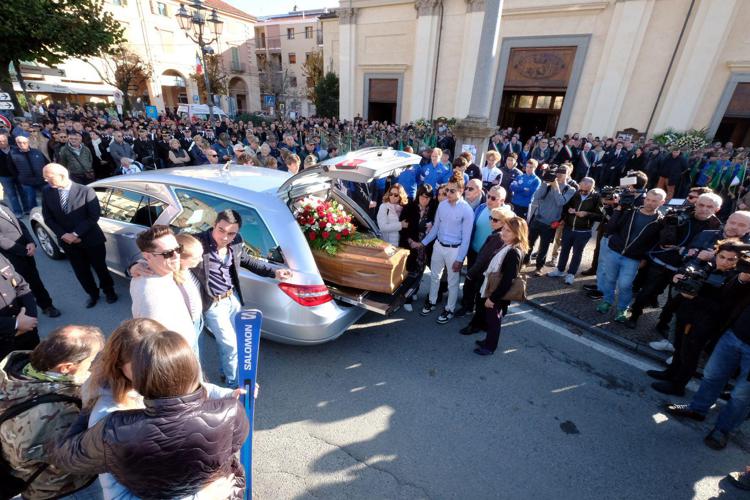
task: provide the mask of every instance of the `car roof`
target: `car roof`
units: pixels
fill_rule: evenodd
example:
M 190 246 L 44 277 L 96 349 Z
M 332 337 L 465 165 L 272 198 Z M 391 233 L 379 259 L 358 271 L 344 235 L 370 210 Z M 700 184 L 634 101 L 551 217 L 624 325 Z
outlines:
M 99 185 L 110 185 L 114 183 L 150 182 L 204 189 L 212 191 L 225 190 L 229 187 L 253 192 L 275 194 L 280 186 L 292 175 L 289 173 L 261 167 L 244 166 L 231 164 L 228 170 L 224 170 L 222 165 L 209 165 L 190 167 L 169 168 L 107 178 L 92 184 L 93 188 Z

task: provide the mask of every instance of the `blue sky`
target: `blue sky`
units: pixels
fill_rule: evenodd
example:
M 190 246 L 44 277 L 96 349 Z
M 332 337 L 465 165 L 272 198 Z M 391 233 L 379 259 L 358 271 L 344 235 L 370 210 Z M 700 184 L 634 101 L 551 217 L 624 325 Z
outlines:
M 234 6 L 256 16 L 262 16 L 285 13 L 293 10 L 295 4 L 299 10 L 308 10 L 327 7 L 331 8 L 339 6 L 339 0 L 224 0 Z

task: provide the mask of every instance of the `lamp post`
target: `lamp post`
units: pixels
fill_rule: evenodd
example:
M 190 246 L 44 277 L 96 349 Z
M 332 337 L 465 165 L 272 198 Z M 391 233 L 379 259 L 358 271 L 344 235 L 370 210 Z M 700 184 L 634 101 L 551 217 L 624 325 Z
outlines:
M 186 37 L 190 39 L 200 47 L 203 69 L 208 100 L 209 112 L 209 119 L 213 122 L 214 117 L 213 108 L 213 98 L 208 71 L 206 56 L 213 53 L 213 49 L 209 46 L 216 41 L 217 41 L 223 30 L 223 22 L 219 18 L 216 9 L 211 9 L 210 14 L 206 15 L 207 9 L 203 4 L 203 0 L 192 0 L 190 6 L 189 12 L 182 3 L 176 15 L 180 28 L 186 33 Z M 212 36 L 209 30 L 209 26 L 213 34 Z

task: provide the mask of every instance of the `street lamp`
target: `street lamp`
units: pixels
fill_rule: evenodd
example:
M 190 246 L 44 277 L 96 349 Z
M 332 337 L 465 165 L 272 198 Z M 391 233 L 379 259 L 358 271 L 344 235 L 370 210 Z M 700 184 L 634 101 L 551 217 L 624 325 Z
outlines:
M 192 0 L 189 11 L 182 2 L 179 9 L 175 15 L 180 28 L 185 31 L 186 37 L 190 39 L 200 47 L 202 61 L 209 108 L 209 117 L 212 122 L 214 118 L 213 107 L 213 99 L 208 72 L 208 68 L 206 56 L 214 53 L 210 45 L 217 41 L 223 30 L 223 22 L 219 17 L 216 9 L 212 9 L 207 19 L 204 12 L 208 10 L 203 4 L 203 0 Z M 213 35 L 210 39 L 209 28 Z

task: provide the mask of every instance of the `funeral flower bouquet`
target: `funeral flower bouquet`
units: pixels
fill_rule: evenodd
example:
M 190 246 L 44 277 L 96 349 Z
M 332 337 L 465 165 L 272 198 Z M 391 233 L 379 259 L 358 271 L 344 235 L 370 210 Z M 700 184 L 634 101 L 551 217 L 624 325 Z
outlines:
M 354 240 L 356 229 L 352 222 L 352 218 L 336 200 L 324 200 L 313 196 L 309 196 L 295 203 L 294 215 L 304 234 L 311 248 L 321 250 L 331 255 L 335 255 L 343 242 Z

